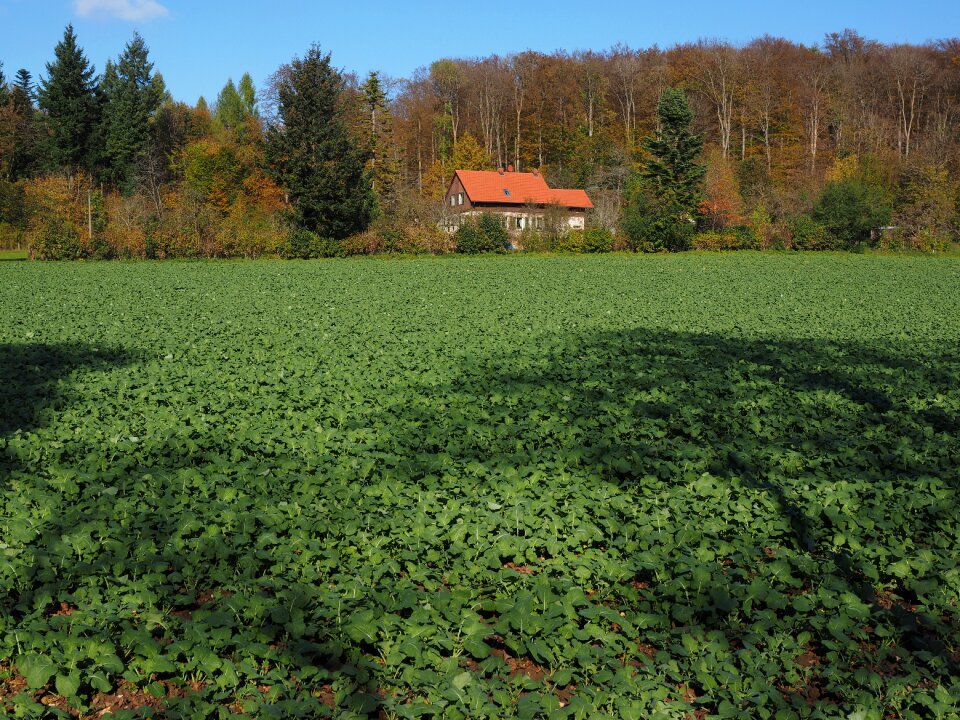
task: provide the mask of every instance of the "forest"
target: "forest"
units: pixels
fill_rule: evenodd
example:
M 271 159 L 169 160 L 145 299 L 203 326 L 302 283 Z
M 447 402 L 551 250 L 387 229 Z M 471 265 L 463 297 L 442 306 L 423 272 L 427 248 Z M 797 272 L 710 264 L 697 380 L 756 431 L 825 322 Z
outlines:
M 375 71 L 362 78 L 339 68 L 315 45 L 256 88 L 249 74 L 228 80 L 216 98 L 191 105 L 172 99 L 139 34 L 98 74 L 69 25 L 40 79 L 23 68 L 8 78 L 0 65 L 0 247 L 28 248 L 36 258 L 302 257 L 395 252 L 440 252 L 490 247 L 442 232 L 442 197 L 455 169 L 538 169 L 553 187 L 584 187 L 595 205 L 582 238 L 547 230 L 522 239 L 521 247 L 544 250 L 827 249 L 948 250 L 957 241 L 960 194 L 960 39 L 948 39 L 921 45 L 885 45 L 850 30 L 829 34 L 814 48 L 766 35 L 740 47 L 717 39 L 646 50 L 619 45 L 606 50 L 440 59 L 401 80 Z

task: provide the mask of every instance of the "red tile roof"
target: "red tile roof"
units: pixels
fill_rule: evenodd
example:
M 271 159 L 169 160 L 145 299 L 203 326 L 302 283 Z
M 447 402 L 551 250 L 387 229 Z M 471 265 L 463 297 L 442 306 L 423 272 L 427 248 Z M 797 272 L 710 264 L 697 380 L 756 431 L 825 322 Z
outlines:
M 490 203 L 514 205 L 538 204 L 588 209 L 594 207 L 585 191 L 574 189 L 551 189 L 539 173 L 484 171 L 457 170 L 456 175 L 460 180 L 471 203 Z

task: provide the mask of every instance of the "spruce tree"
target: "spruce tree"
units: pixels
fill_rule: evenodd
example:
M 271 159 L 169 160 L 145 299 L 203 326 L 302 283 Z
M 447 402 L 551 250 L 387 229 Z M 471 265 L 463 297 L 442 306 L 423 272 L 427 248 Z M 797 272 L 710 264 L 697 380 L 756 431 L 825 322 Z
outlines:
M 704 140 L 690 131 L 693 114 L 683 89 L 668 88 L 662 93 L 658 106 L 658 131 L 644 140 L 642 144 L 646 157 L 633 183 L 632 196 L 624 213 L 623 228 L 635 249 L 652 250 L 688 250 L 694 231 L 706 168 L 698 162 Z
M 135 32 L 115 64 L 108 63 L 101 85 L 102 93 L 106 100 L 103 129 L 105 148 L 106 176 L 122 188 L 128 188 L 133 179 L 138 162 L 146 155 L 150 142 L 150 123 L 162 103 L 165 93 L 162 78 L 153 72 L 154 65 L 148 59 L 149 52 L 143 38 Z
M 34 105 L 34 87 L 31 74 L 25 69 L 19 69 L 10 93 L 10 105 L 15 126 L 14 144 L 10 152 L 8 168 L 9 176 L 13 179 L 27 177 L 37 169 L 39 140 L 41 135 L 41 130 Z
M 268 130 L 266 148 L 267 160 L 278 183 L 288 191 L 296 224 L 322 236 L 341 239 L 366 229 L 376 204 L 365 165 L 367 156 L 347 130 L 343 115 L 341 96 L 344 91 L 344 78 L 331 66 L 329 54 L 324 54 L 314 45 L 303 59 L 295 59 L 283 75 L 277 87 L 280 124 Z
M 14 105 L 21 111 L 25 112 L 33 109 L 33 104 L 35 100 L 35 90 L 32 79 L 32 74 L 27 70 L 22 68 L 17 71 L 16 79 L 11 93 L 13 98 Z
M 648 156 L 642 175 L 656 198 L 663 204 L 691 217 L 695 214 L 702 196 L 702 183 L 706 170 L 704 165 L 698 162 L 703 146 L 703 138 L 690 131 L 693 115 L 684 90 L 677 88 L 668 88 L 663 91 L 657 107 L 659 131 L 645 139 L 642 144 Z
M 0 61 L 0 107 L 5 106 L 9 100 L 9 92 L 5 76 L 3 70 L 3 65 Z
M 53 168 L 71 170 L 91 167 L 100 150 L 92 145 L 96 128 L 99 121 L 101 104 L 97 94 L 97 81 L 94 67 L 89 62 L 78 45 L 72 25 L 68 25 L 65 30 L 63 40 L 56 45 L 54 62 L 46 64 L 47 77 L 41 80 L 38 96 L 40 108 L 45 111 L 49 134 L 45 152 L 47 163 Z
M 381 210 L 391 211 L 396 204 L 400 171 L 399 164 L 393 156 L 393 119 L 390 112 L 386 93 L 379 72 L 373 70 L 360 88 L 366 123 L 363 127 L 364 144 L 368 157 L 368 167 L 373 188 L 378 198 Z

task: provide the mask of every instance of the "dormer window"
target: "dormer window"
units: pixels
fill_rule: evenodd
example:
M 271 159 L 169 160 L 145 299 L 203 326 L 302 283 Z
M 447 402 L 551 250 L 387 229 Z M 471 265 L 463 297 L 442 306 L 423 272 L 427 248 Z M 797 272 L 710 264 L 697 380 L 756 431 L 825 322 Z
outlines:
M 510 197 L 511 195 L 510 190 L 504 187 L 503 192 L 506 197 Z

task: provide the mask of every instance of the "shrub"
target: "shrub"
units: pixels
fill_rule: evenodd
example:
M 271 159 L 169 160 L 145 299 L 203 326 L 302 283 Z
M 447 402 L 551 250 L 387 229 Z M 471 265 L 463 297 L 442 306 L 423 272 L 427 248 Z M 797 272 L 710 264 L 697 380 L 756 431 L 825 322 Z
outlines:
M 240 203 L 236 203 L 221 221 L 216 233 L 217 252 L 224 257 L 244 257 L 253 259 L 269 252 L 275 252 L 285 240 L 275 216 L 254 207 L 245 207 Z
M 474 254 L 486 252 L 502 252 L 509 247 L 510 239 L 507 231 L 495 215 L 488 213 L 484 213 L 477 222 L 467 221 L 459 227 L 455 234 L 456 249 L 458 253 Z
M 888 225 L 892 212 L 888 194 L 878 185 L 856 178 L 850 178 L 835 182 L 829 183 L 814 209 L 812 217 L 824 227 L 827 233 L 835 239 L 835 244 L 841 249 L 853 249 L 858 245 L 871 242 L 871 231 L 881 226 Z
M 516 246 L 521 250 L 527 252 L 549 252 L 554 250 L 554 244 L 547 234 L 531 227 L 526 227 L 515 238 Z
M 487 252 L 500 252 L 510 248 L 510 237 L 508 231 L 503 225 L 500 218 L 493 214 L 489 213 L 483 213 L 480 217 L 478 226 L 485 239 Z
M 622 228 L 630 243 L 632 249 L 644 252 L 681 251 L 690 249 L 695 231 L 695 224 L 691 219 L 676 213 L 672 208 L 662 207 L 658 203 L 640 192 L 625 210 L 622 222 Z
M 709 231 L 707 232 L 698 233 L 694 236 L 692 244 L 694 249 L 699 250 L 717 251 L 726 250 L 736 250 L 742 247 L 742 239 L 736 232 L 730 231 Z
M 462 224 L 455 232 L 455 237 L 456 251 L 459 253 L 472 254 L 482 253 L 485 249 L 485 239 L 477 224 L 468 221 Z
M 788 225 L 792 248 L 796 250 L 823 250 L 834 249 L 836 244 L 833 238 L 828 235 L 825 227 L 809 216 L 805 215 L 799 215 L 789 221 Z
M 943 231 L 939 231 L 929 228 L 922 228 L 909 239 L 913 249 L 929 253 L 944 252 L 949 247 L 951 240 L 949 234 Z
M 583 234 L 584 252 L 589 253 L 605 253 L 613 251 L 614 239 L 613 233 L 604 228 L 589 228 Z
M 582 253 L 586 252 L 584 234 L 583 230 L 570 230 L 555 242 L 554 248 L 557 252 L 574 253 Z
M 85 256 L 85 250 L 79 233 L 73 225 L 56 216 L 43 219 L 41 224 L 31 236 L 31 257 L 42 260 L 72 260 L 79 259 Z
M 330 238 L 323 238 L 308 230 L 301 228 L 292 228 L 288 233 L 286 239 L 279 249 L 280 256 L 286 259 L 305 259 L 339 257 L 345 254 L 340 242 Z

